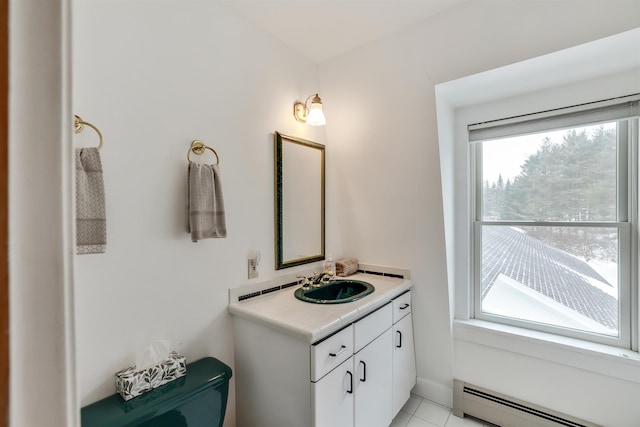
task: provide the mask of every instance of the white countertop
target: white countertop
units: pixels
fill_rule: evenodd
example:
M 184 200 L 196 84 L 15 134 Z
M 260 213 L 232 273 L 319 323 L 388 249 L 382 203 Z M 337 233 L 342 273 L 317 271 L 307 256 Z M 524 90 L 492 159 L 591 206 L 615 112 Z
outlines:
M 381 306 L 407 290 L 412 286 L 412 282 L 407 279 L 376 275 L 372 274 L 358 273 L 344 279 L 359 280 L 371 283 L 375 288 L 374 292 L 354 302 L 339 304 L 317 304 L 300 301 L 294 295 L 297 286 L 236 302 L 232 302 L 229 306 L 229 310 L 233 315 L 257 322 L 267 326 L 298 337 L 312 343 L 348 325 L 354 321 Z

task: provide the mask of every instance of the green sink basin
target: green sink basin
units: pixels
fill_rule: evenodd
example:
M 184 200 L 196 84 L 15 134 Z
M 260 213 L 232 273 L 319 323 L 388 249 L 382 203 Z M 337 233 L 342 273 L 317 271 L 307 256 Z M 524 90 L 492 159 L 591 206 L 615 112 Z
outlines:
M 367 295 L 371 294 L 375 290 L 374 286 L 367 282 L 355 280 L 344 280 L 340 279 L 331 281 L 327 284 L 319 287 L 298 288 L 294 294 L 297 299 L 307 302 L 321 304 L 335 304 L 352 302 L 358 300 Z

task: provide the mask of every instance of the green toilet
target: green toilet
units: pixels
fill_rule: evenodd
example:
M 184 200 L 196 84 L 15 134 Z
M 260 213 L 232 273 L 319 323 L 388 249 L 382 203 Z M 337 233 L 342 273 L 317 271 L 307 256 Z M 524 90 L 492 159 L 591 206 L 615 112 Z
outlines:
M 229 381 L 232 375 L 231 368 L 217 359 L 210 357 L 188 364 L 186 375 L 129 401 L 124 401 L 118 393 L 81 408 L 81 427 L 113 427 L 128 426 L 151 427 L 221 427 L 224 420 L 228 397 Z

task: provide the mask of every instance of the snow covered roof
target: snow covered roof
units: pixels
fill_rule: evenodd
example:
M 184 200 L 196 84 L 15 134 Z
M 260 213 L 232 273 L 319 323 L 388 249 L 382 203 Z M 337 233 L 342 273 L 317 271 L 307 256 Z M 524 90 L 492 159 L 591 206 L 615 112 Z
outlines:
M 558 303 L 610 329 L 618 330 L 618 302 L 613 296 L 605 292 L 596 285 L 611 287 L 607 280 L 585 262 L 561 250 L 548 245 L 513 227 L 489 226 L 483 228 L 482 293 L 484 299 L 498 279 L 505 276 Z

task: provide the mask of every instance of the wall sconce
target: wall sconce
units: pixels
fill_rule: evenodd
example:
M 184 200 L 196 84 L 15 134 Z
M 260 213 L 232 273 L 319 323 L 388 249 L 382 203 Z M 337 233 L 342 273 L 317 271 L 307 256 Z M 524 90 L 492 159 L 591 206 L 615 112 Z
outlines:
M 322 102 L 317 93 L 308 97 L 305 103 L 297 102 L 294 105 L 294 116 L 296 120 L 314 126 L 321 126 L 327 124 L 322 109 Z M 311 103 L 308 108 L 307 104 L 311 98 Z

